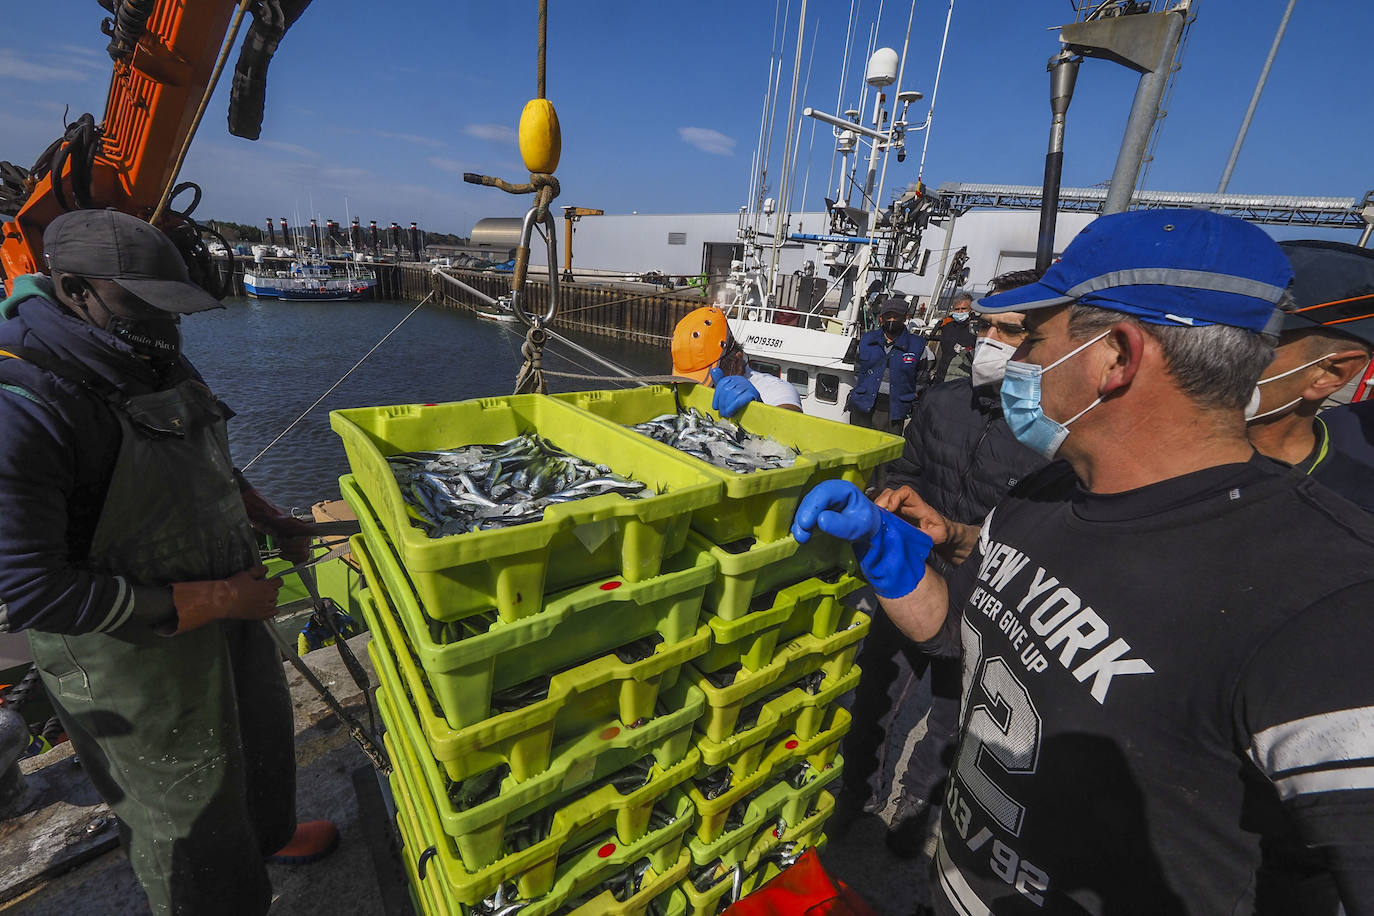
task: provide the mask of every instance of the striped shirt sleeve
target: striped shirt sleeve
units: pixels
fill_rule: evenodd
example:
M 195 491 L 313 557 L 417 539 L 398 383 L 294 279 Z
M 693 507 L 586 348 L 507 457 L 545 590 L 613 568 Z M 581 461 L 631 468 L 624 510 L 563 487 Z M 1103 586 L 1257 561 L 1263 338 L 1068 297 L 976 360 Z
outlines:
M 1285 808 L 1291 813 L 1304 842 L 1312 846 L 1368 844 L 1374 836 L 1374 661 L 1374 582 L 1365 582 L 1328 595 L 1284 625 L 1253 656 L 1239 686 L 1237 707 L 1243 752 L 1270 783 Z

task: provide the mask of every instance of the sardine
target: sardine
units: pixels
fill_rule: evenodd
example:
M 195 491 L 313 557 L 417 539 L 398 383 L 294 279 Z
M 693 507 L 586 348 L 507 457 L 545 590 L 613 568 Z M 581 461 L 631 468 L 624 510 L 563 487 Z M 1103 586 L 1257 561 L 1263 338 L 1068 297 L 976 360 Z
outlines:
M 388 461 L 406 500 L 418 518 L 411 522 L 432 537 L 442 537 L 474 531 L 498 529 L 541 519 L 547 506 L 614 492 L 625 498 L 642 498 L 655 494 L 644 484 L 613 473 L 609 467 L 579 459 L 535 434 L 525 434 L 495 445 L 473 445 L 450 450 L 414 452 L 389 456 Z
M 689 454 L 714 466 L 739 473 L 793 466 L 798 452 L 774 440 L 752 434 L 724 420 L 715 420 L 692 407 L 680 414 L 667 414 L 630 427 L 640 433 Z

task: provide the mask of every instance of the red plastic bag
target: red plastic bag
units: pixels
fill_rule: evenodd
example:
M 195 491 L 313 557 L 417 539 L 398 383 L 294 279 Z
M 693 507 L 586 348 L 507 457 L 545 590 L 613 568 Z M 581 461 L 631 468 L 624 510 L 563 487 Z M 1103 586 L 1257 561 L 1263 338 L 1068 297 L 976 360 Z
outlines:
M 855 891 L 825 873 L 814 849 L 807 849 L 794 864 L 726 910 L 723 916 L 879 916 Z

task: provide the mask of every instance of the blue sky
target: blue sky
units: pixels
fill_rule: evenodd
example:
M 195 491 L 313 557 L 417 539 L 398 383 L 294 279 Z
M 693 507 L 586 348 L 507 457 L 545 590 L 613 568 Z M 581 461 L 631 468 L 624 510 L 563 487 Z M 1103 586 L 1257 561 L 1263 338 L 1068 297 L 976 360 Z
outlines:
M 263 138 L 254 144 L 227 135 L 227 76 L 212 104 L 182 174 L 206 189 L 198 215 L 260 224 L 266 216 L 345 218 L 345 201 L 354 216 L 467 234 L 477 218 L 522 213 L 528 199 L 462 184 L 461 172 L 475 170 L 523 181 L 514 129 L 525 101 L 534 95 L 535 3 L 317 0 L 283 41 L 271 68 Z M 734 211 L 746 198 L 778 16 L 774 3 L 712 0 L 675 3 L 551 0 L 547 83 L 564 129 L 560 203 L 601 208 L 611 213 Z M 1374 3 L 1317 4 L 1299 3 L 1230 187 L 1235 192 L 1359 197 L 1374 184 L 1366 40 L 1374 31 Z M 924 177 L 932 187 L 947 181 L 1040 183 L 1048 128 L 1046 59 L 1059 47 L 1053 27 L 1073 17 L 1068 0 L 957 0 Z M 1231 2 L 1195 0 L 1197 12 L 1147 188 L 1213 191 L 1286 0 Z M 7 9 L 0 58 L 6 100 L 0 120 L 0 157 L 27 166 L 61 129 L 62 110 L 103 112 L 109 69 L 95 0 L 46 0 Z M 1069 115 L 1064 184 L 1090 185 L 1109 179 L 1137 77 L 1114 63 L 1086 61 Z M 802 63 L 807 105 L 835 111 L 849 0 L 810 0 Z M 946 6 L 936 0 L 918 0 L 905 87 L 931 92 Z M 805 207 L 817 208 L 829 174 L 833 142 L 826 127 L 802 126 L 799 164 L 810 169 Z M 887 0 L 878 42 L 900 49 L 910 6 L 903 0 Z M 916 134 L 904 165 L 892 164 L 888 187 L 915 179 L 920 140 Z M 785 33 L 785 82 L 790 84 L 797 0 Z M 880 2 L 859 2 L 860 50 Z M 852 64 L 845 107 L 855 105 L 863 60 L 861 49 Z M 773 141 L 777 156 L 785 126 L 786 86 Z

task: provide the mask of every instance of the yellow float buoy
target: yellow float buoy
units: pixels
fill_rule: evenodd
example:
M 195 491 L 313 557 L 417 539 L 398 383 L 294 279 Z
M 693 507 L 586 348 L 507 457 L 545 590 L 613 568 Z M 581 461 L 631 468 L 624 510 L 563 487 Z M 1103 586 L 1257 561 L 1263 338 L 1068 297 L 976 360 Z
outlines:
M 524 163 L 529 172 L 552 174 L 558 165 L 561 153 L 561 132 L 554 105 L 548 99 L 531 99 L 524 108 L 519 122 L 519 146 Z

